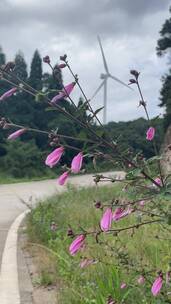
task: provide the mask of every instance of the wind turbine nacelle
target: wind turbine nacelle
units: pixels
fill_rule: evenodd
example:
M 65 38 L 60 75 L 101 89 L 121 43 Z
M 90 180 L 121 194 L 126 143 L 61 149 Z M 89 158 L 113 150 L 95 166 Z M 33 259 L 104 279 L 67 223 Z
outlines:
M 100 77 L 102 80 L 107 79 L 108 75 L 107 74 L 103 74 L 103 72 L 100 76 Z

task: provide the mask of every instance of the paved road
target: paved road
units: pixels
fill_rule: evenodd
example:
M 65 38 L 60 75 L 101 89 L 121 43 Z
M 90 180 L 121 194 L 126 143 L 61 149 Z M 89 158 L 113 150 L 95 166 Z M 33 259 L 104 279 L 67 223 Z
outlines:
M 46 180 L 44 181 L 38 181 L 23 183 L 3 185 L 0 185 L 0 262 L 1 260 L 2 254 L 7 233 L 9 228 L 16 217 L 26 209 L 25 205 L 21 203 L 21 199 L 28 203 L 31 198 L 32 203 L 35 204 L 37 200 L 44 198 L 53 194 L 62 192 L 67 188 L 57 185 L 56 180 Z M 68 183 L 78 186 L 85 186 L 94 185 L 93 179 L 92 175 L 81 175 L 79 176 L 71 177 Z M 109 174 L 107 175 L 112 175 L 123 176 L 123 172 L 117 172 L 113 173 L 104 173 L 104 175 Z
M 56 184 L 56 180 L 47 180 L 43 181 L 39 181 L 23 183 L 3 185 L 0 185 L 0 266 L 2 259 L 3 251 L 8 232 L 11 225 L 13 223 L 17 216 L 27 209 L 26 205 L 21 202 L 21 199 L 27 203 L 31 200 L 32 204 L 36 204 L 37 201 L 41 199 L 56 193 L 59 193 L 66 190 L 66 186 L 62 187 Z M 94 184 L 92 175 L 79 175 L 81 176 L 70 177 L 69 183 L 74 185 L 78 187 L 83 187 L 95 185 Z M 108 175 L 116 176 L 122 178 L 124 174 L 123 172 L 103 173 L 103 175 Z

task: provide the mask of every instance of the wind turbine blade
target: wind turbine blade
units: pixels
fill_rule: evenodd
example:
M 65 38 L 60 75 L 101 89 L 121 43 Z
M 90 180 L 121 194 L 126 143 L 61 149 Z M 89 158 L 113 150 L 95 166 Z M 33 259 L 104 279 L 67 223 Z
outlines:
M 125 86 L 131 90 L 133 90 L 131 87 L 117 78 L 115 76 L 109 75 L 109 77 L 121 84 Z
M 103 86 L 105 82 L 105 80 L 103 81 L 102 82 L 98 88 L 96 90 L 91 98 L 91 100 L 94 98 Z
M 103 49 L 100 37 L 98 35 L 97 37 L 101 51 L 104 65 L 105 71 L 106 69 L 107 74 L 109 74 L 109 71 L 106 60 Z

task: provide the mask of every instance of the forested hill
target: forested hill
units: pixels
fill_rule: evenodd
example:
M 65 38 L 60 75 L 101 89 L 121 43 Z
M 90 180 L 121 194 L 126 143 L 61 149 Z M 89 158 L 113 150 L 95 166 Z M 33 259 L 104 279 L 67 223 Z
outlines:
M 52 148 L 49 144 L 50 141 L 46 135 L 42 134 L 29 132 L 23 135 L 22 138 L 15 141 L 7 141 L 6 136 L 15 130 L 4 130 L 0 129 L 0 175 L 9 175 L 18 178 L 40 176 L 48 174 L 49 170 L 45 167 L 44 162 L 45 157 Z M 48 104 L 37 100 L 32 96 L 19 90 L 14 96 L 10 97 L 5 101 L 0 103 L 0 117 L 5 117 L 10 121 L 14 123 L 46 131 L 54 130 L 58 129 L 60 134 L 70 135 L 69 136 L 86 138 L 87 134 L 79 125 L 72 121 L 67 119 L 57 111 L 47 111 Z M 56 66 L 56 81 L 49 73 L 43 73 L 41 57 L 37 49 L 33 56 L 30 69 L 30 73 L 28 74 L 27 64 L 22 53 L 18 53 L 15 58 L 15 68 L 13 72 L 18 77 L 29 84 L 38 91 L 42 91 L 45 93 L 50 91 L 49 97 L 51 98 L 55 95 L 57 90 L 61 90 L 62 86 L 62 77 L 61 70 Z M 148 127 L 148 123 L 145 119 L 141 118 L 136 120 L 127 122 L 111 122 L 107 124 L 105 128 L 109 131 L 111 137 L 126 149 L 129 147 L 136 151 L 142 151 L 147 158 L 153 155 L 152 145 L 146 141 L 146 131 Z M 162 119 L 157 118 L 151 123 L 157 128 L 156 137 L 158 149 L 163 139 L 162 123 Z M 0 96 L 13 86 L 0 79 Z M 71 113 L 76 110 L 68 101 L 64 99 L 60 101 L 61 106 L 66 109 Z M 68 148 L 63 159 L 63 163 L 68 163 L 75 152 Z M 6 63 L 5 55 L 0 48 L 0 67 Z M 86 111 L 82 111 L 80 115 L 87 116 Z M 79 104 L 81 106 L 83 102 L 80 97 Z M 77 144 L 78 149 L 82 147 L 82 144 Z M 92 124 L 94 128 L 101 129 L 94 124 Z M 72 144 L 72 140 L 66 143 Z

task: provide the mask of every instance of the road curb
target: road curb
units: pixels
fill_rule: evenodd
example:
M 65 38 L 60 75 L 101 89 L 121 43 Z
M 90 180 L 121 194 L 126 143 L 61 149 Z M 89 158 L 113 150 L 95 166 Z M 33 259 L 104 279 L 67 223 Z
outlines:
M 28 262 L 29 257 L 26 253 L 27 240 L 26 229 L 26 219 L 25 217 L 20 225 L 18 233 L 18 243 L 17 254 L 18 274 L 19 285 L 20 299 L 20 304 L 32 304 L 33 302 L 33 287 L 30 274 Z
M 27 209 L 26 211 L 20 214 L 15 220 L 12 224 L 10 228 L 6 239 L 5 246 L 3 252 L 1 268 L 0 279 L 0 298 L 1 304 L 21 304 L 18 275 L 17 255 L 18 235 L 18 230 L 22 222 L 26 215 L 29 211 Z

